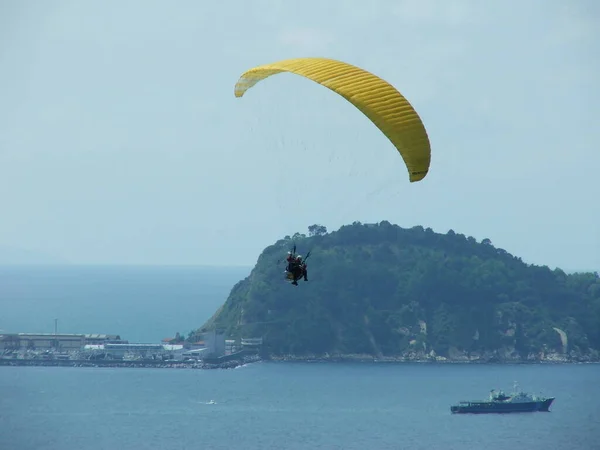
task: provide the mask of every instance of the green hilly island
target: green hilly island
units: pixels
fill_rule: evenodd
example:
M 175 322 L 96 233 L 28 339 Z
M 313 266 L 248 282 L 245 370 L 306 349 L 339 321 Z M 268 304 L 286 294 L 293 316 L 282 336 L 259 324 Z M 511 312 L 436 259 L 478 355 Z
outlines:
M 442 234 L 420 226 L 407 229 L 383 221 L 377 224 L 363 224 L 356 222 L 329 233 L 320 225 L 309 226 L 309 233 L 285 237 L 263 251 L 249 276 L 235 285 L 226 301 L 210 320 L 189 336 L 214 328 L 223 329 L 231 339 L 262 337 L 264 352 L 273 357 L 332 357 L 359 355 L 380 359 L 427 360 L 524 361 L 554 360 L 597 361 L 600 344 L 600 280 L 598 272 L 566 274 L 563 270 L 528 264 L 486 239 L 480 240 L 452 231 Z M 300 281 L 296 288 L 284 279 L 284 256 L 294 243 L 301 254 L 311 253 L 308 263 L 308 282 Z

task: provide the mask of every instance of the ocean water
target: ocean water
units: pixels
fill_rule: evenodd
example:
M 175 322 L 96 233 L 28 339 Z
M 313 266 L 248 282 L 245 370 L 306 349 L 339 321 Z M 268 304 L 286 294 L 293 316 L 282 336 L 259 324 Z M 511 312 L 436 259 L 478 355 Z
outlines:
M 229 370 L 27 367 L 0 367 L 0 450 L 86 450 L 289 449 L 423 449 L 432 450 L 471 449 L 500 450 L 515 448 L 565 450 L 600 450 L 600 365 L 479 365 L 260 363 Z M 233 285 L 249 273 L 250 268 L 28 267 L 10 268 L 0 268 L 0 328 L 8 331 L 51 332 L 58 317 L 60 332 L 115 333 L 134 342 L 151 342 L 198 327 L 223 303 Z M 460 400 L 486 397 L 491 388 L 510 390 L 515 379 L 524 389 L 557 397 L 551 412 L 515 415 L 450 415 L 449 405 Z
M 252 268 L 238 267 L 141 267 L 117 266 L 0 266 L 0 332 L 54 332 L 54 319 L 58 319 L 58 331 L 66 333 L 94 333 L 117 334 L 131 342 L 157 342 L 178 332 L 186 335 L 192 330 L 202 325 L 226 299 L 233 285 L 248 275 Z
M 403 364 L 267 363 L 263 362 L 227 370 L 0 367 L 0 449 L 15 450 L 59 450 L 150 449 L 171 450 L 204 449 L 347 449 L 500 450 L 522 448 L 530 450 L 600 450 L 600 365 L 443 365 Z M 497 415 L 450 415 L 449 405 L 460 400 L 485 397 L 491 388 L 510 389 L 516 379 L 524 389 L 557 397 L 549 413 L 536 413 Z

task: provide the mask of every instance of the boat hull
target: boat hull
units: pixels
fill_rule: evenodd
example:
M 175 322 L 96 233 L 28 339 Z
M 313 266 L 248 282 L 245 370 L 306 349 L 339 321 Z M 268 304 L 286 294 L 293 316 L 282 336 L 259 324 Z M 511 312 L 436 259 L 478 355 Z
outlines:
M 548 398 L 540 401 L 524 402 L 462 402 L 461 404 L 451 406 L 451 413 L 456 414 L 478 414 L 511 413 L 534 412 L 548 412 L 554 398 Z

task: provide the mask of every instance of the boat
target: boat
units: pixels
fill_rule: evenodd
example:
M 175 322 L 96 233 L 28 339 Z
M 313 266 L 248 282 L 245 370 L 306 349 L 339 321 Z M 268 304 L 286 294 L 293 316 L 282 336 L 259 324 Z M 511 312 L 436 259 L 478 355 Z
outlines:
M 513 393 L 507 395 L 501 390 L 497 392 L 491 389 L 488 400 L 470 401 L 460 401 L 458 405 L 452 405 L 450 408 L 452 414 L 471 414 L 494 413 L 542 412 L 549 412 L 549 409 L 555 398 L 553 397 L 543 397 L 530 394 L 520 390 L 515 382 Z

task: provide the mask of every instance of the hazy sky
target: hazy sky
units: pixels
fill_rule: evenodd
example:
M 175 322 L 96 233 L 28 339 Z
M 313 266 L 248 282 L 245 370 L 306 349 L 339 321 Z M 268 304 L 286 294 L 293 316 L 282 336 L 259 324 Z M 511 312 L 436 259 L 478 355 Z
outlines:
M 265 245 L 316 222 L 333 229 L 351 221 L 376 222 L 387 220 L 405 227 L 422 225 L 444 233 L 450 230 L 486 239 L 529 262 L 573 269 L 600 269 L 600 3 L 594 0 L 414 1 L 313 0 L 245 1 L 16 1 L 0 0 L 0 246 L 32 250 L 74 263 L 216 264 L 252 265 Z M 232 90 L 241 72 L 253 66 L 299 56 L 326 56 L 362 66 L 394 84 L 421 114 L 432 143 L 432 164 L 427 178 L 411 185 L 404 163 L 391 144 L 360 112 L 333 92 L 300 77 L 284 74 L 266 80 L 237 100 Z

